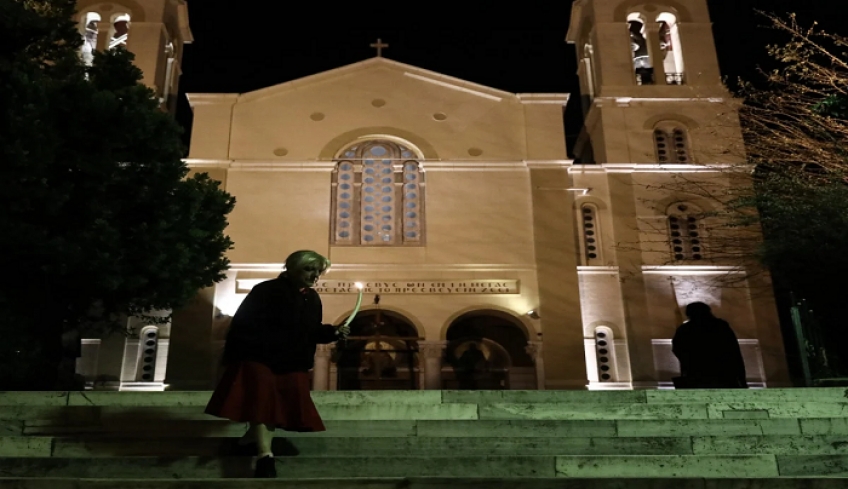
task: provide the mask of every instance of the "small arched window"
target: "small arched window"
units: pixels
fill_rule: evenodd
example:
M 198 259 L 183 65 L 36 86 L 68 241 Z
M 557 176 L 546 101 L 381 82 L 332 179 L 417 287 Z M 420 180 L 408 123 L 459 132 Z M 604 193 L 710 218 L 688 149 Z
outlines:
M 384 139 L 361 141 L 341 151 L 333 176 L 333 203 L 334 217 L 332 243 L 336 245 L 379 246 L 419 245 L 424 242 L 424 173 L 419 163 L 420 153 L 408 146 Z
M 604 326 L 597 326 L 594 332 L 597 368 L 598 368 L 598 378 L 600 382 L 616 382 L 616 378 L 615 353 L 613 341 L 614 340 L 611 328 Z
M 158 351 L 159 329 L 155 326 L 147 326 L 141 330 L 139 337 L 139 356 L 137 376 L 137 381 L 150 382 L 154 381 L 157 356 Z
M 82 16 L 81 27 L 81 34 L 83 39 L 83 43 L 81 47 L 81 56 L 83 61 L 87 66 L 91 66 L 93 62 L 94 54 L 97 48 L 99 25 L 101 18 L 99 14 L 95 12 L 89 12 Z
M 662 13 L 656 18 L 659 25 L 659 41 L 661 53 L 660 55 L 662 60 L 667 84 L 674 85 L 680 85 L 684 83 L 684 66 L 679 33 L 677 18 L 673 13 Z
M 580 208 L 578 217 L 582 233 L 582 241 L 583 261 L 586 266 L 598 266 L 603 264 L 601 241 L 600 235 L 601 231 L 599 223 L 597 208 L 594 204 L 584 204 Z
M 130 15 L 127 13 L 120 13 L 112 16 L 109 37 L 109 49 L 113 49 L 119 46 L 126 46 L 130 24 Z
M 647 36 L 646 23 L 645 19 L 638 13 L 631 13 L 628 17 L 629 36 L 632 55 L 635 78 L 637 85 L 645 85 L 654 84 L 654 70 Z
M 702 260 L 705 256 L 703 242 L 704 235 L 703 212 L 694 205 L 687 203 L 679 203 L 671 205 L 668 211 L 669 238 L 672 257 L 676 261 Z
M 654 129 L 653 135 L 657 161 L 661 164 L 673 164 L 678 163 L 685 164 L 692 163 L 687 132 L 682 126 L 666 124 L 661 124 Z

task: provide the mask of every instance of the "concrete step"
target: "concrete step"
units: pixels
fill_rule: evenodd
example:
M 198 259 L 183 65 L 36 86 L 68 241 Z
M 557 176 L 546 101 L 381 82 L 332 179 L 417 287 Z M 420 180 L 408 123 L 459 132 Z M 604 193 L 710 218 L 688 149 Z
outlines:
M 234 437 L 241 437 L 247 429 L 247 423 L 235 423 L 224 420 L 188 421 L 154 421 L 129 418 L 112 418 L 102 423 L 87 425 L 71 425 L 55 424 L 49 421 L 24 422 L 22 429 L 24 436 L 78 436 L 117 437 L 126 436 L 156 438 Z M 393 437 L 416 436 L 417 421 L 396 420 L 392 421 L 340 421 L 324 420 L 327 431 L 315 433 L 300 433 L 286 432 L 285 437 L 329 437 L 348 436 Z
M 212 395 L 211 391 L 126 392 L 106 391 L 60 392 L 24 392 L 9 391 L 0 393 L 0 406 L 58 407 L 71 406 L 116 406 L 139 407 L 162 406 L 205 407 Z M 442 404 L 442 391 L 419 391 L 312 391 L 312 398 L 317 403 L 328 403 L 356 405 L 380 403 L 403 404 Z
M 848 390 L 844 387 L 820 388 L 689 390 L 584 391 L 344 391 L 316 391 L 311 394 L 317 404 L 331 404 L 358 405 L 380 403 L 395 404 L 429 404 L 452 403 L 489 404 L 498 403 L 575 403 L 616 404 L 639 403 L 645 404 L 684 403 L 787 403 L 825 403 L 848 404 Z M 211 391 L 120 392 L 104 391 L 86 391 L 82 392 L 0 392 L 0 406 L 60 407 L 65 406 L 123 406 L 132 407 L 163 406 L 204 407 L 211 397 Z
M 295 437 L 463 437 L 499 438 L 522 437 L 548 438 L 553 437 L 653 437 L 706 436 L 796 436 L 805 435 L 848 436 L 848 419 L 837 418 L 804 420 L 786 419 L 689 419 L 667 420 L 429 420 L 412 421 L 404 420 L 325 420 L 327 431 L 316 433 L 302 433 L 280 432 L 280 436 Z M 128 417 L 105 418 L 96 424 L 68 425 L 55 421 L 10 422 L 3 436 L 72 436 L 178 438 L 219 437 L 239 437 L 246 431 L 247 423 L 234 423 L 224 420 L 189 421 L 183 420 L 147 420 Z
M 111 418 L 120 419 L 152 420 L 172 419 L 187 420 L 213 420 L 218 418 L 204 414 L 203 407 L 191 406 L 81 406 L 59 407 L 19 406 L 0 406 L 0 419 L 8 421 L 17 420 L 33 421 L 38 420 L 54 421 L 54 424 L 89 424 L 107 421 Z M 356 405 L 336 404 L 323 404 L 316 406 L 324 420 L 416 420 L 439 419 L 478 419 L 478 408 L 477 404 L 457 403 L 434 404 L 430 403 L 415 404 L 407 403 L 376 403 Z
M 317 457 L 301 456 L 276 458 L 280 478 L 296 479 L 324 477 L 482 477 L 501 478 L 505 477 L 626 478 L 711 478 L 832 477 L 848 478 L 848 455 L 562 455 L 554 456 L 508 455 L 454 455 L 417 457 L 405 455 L 387 456 L 353 454 L 345 457 Z M 251 477 L 252 457 L 158 457 L 69 458 L 65 457 L 35 458 L 0 458 L 0 471 L 5 477 L 118 478 L 178 479 L 189 478 L 211 479 Z
M 528 478 L 547 477 L 608 478 L 625 477 L 682 478 L 718 478 L 848 476 L 848 455 L 815 456 L 773 455 L 589 455 L 573 456 L 483 455 L 475 456 L 447 453 L 441 457 L 417 457 L 405 455 L 381 456 L 355 454 L 345 457 L 314 457 L 302 456 L 277 458 L 278 472 L 281 478 L 295 479 L 325 477 L 333 478 L 352 477 L 521 477 Z M 249 477 L 252 473 L 252 457 L 144 457 L 78 458 L 53 457 L 49 458 L 0 458 L 0 473 L 7 477 L 116 478 L 192 478 L 209 479 Z
M 525 437 L 503 438 L 423 437 L 384 438 L 362 437 L 308 437 L 286 438 L 279 436 L 274 439 L 274 453 L 278 455 L 294 455 L 322 457 L 341 457 L 353 454 L 389 455 L 399 453 L 414 456 L 446 456 L 450 454 L 475 455 L 683 455 L 848 455 L 848 437 L 814 436 L 673 437 L 581 438 L 535 438 Z M 135 437 L 84 438 L 20 437 L 16 438 L 0 438 L 0 457 L 61 457 L 66 458 L 97 457 L 156 456 L 170 457 L 187 456 L 237 456 L 240 452 L 236 446 L 236 438 L 207 437 L 203 438 L 158 439 Z
M 768 478 L 720 479 L 703 479 L 609 478 L 605 479 L 519 478 L 385 478 L 326 478 L 291 480 L 286 479 L 268 480 L 244 479 L 67 479 L 41 478 L 0 478 L 0 489 L 254 489 L 427 489 L 844 489 L 848 484 L 848 479 L 795 478 L 791 479 Z
M 848 418 L 848 404 L 838 403 L 795 402 L 773 403 L 760 402 L 730 403 L 589 403 L 424 403 L 420 404 L 404 403 L 345 404 L 325 403 L 316 406 L 324 419 L 329 421 L 354 420 L 388 421 L 395 420 L 520 420 L 524 419 L 547 420 L 604 420 L 765 419 L 805 419 Z M 132 420 L 162 421 L 167 420 L 203 421 L 219 419 L 203 413 L 203 406 L 126 406 L 118 405 L 96 406 L 20 406 L 0 406 L 0 420 L 7 424 L 13 421 L 39 422 L 61 426 L 111 424 L 122 424 Z
M 642 404 L 607 403 L 603 404 L 581 403 L 496 403 L 479 405 L 479 419 L 668 419 L 794 419 L 833 418 L 848 417 L 848 404 L 843 403 L 783 402 L 693 403 L 664 403 Z
M 693 455 L 692 439 L 687 437 L 663 438 L 507 438 L 500 439 L 421 437 L 391 438 L 346 437 L 300 438 L 288 438 L 277 437 L 274 441 L 274 453 L 278 455 L 297 454 L 312 457 L 345 457 L 358 454 L 389 456 L 400 453 L 410 456 L 425 457 L 500 455 L 612 455 L 617 454 L 640 455 Z M 234 456 L 238 454 L 235 438 L 193 438 L 174 440 L 159 440 L 153 444 L 149 438 L 70 439 L 56 438 L 50 443 L 51 438 L 45 438 L 47 455 L 37 455 L 37 450 L 30 450 L 30 456 L 50 456 L 66 458 L 94 457 L 157 456 L 171 457 L 186 456 Z M 701 446 L 705 453 L 711 445 L 705 441 Z M 775 448 L 783 446 L 776 440 L 771 442 Z M 844 453 L 832 450 L 826 453 Z M 739 447 L 748 446 L 740 442 Z
M 796 402 L 831 403 L 848 404 L 848 389 L 843 388 L 802 388 L 764 389 L 652 390 L 592 391 L 562 390 L 556 391 L 442 391 L 443 402 L 460 402 L 484 404 L 501 403 L 646 403 L 650 404 L 665 403 L 725 403 L 758 402 L 773 403 Z
M 705 437 L 750 436 L 848 436 L 848 418 L 799 420 L 791 419 L 694 419 L 660 420 L 424 420 L 417 421 L 397 420 L 384 421 L 360 420 L 324 421 L 328 431 L 316 433 L 294 433 L 280 431 L 280 436 L 293 438 L 302 437 L 468 437 L 493 438 L 532 437 L 537 438 L 588 437 L 684 437 L 699 436 Z M 228 437 L 239 437 L 246 431 L 246 423 L 234 423 L 223 420 L 191 421 L 179 420 L 160 420 L 156 421 L 128 418 L 108 418 L 101 423 L 86 425 L 67 425 L 50 421 L 10 422 L 2 436 L 74 436 L 171 438 Z

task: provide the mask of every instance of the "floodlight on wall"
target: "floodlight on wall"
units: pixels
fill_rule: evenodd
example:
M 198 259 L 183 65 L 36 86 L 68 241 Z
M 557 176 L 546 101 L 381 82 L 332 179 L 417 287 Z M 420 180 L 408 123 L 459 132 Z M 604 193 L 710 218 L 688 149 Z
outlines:
M 534 309 L 527 311 L 526 315 L 532 319 L 536 319 L 536 320 L 540 319 L 540 314 L 539 316 L 538 312 Z

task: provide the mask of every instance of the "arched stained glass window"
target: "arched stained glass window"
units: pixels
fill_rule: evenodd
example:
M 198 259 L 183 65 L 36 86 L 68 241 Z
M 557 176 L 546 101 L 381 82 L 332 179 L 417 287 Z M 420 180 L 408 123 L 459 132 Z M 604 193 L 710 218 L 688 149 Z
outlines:
M 422 244 L 424 236 L 423 215 L 424 175 L 419 162 L 420 156 L 417 151 L 400 143 L 384 139 L 372 139 L 354 144 L 340 152 L 333 177 L 333 244 L 359 246 L 397 246 Z

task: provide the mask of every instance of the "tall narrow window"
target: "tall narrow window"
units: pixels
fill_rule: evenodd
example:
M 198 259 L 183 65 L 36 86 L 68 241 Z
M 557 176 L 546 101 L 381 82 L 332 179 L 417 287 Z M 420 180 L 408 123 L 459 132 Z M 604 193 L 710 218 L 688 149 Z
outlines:
M 158 327 L 151 326 L 141 329 L 139 340 L 139 356 L 137 380 L 147 382 L 151 382 L 154 380 L 158 347 Z
M 333 245 L 386 246 L 418 245 L 423 242 L 424 173 L 419 164 L 420 155 L 408 147 L 388 140 L 368 140 L 349 147 L 342 152 L 333 175 Z
M 100 15 L 94 12 L 89 12 L 84 15 L 82 22 L 82 30 L 83 44 L 81 47 L 81 56 L 84 63 L 89 67 L 93 63 L 94 53 L 97 49 L 98 31 L 98 26 L 101 19 Z
M 586 43 L 584 47 L 582 63 L 583 79 L 584 79 L 585 91 L 586 95 L 590 98 L 594 98 L 596 88 L 595 87 L 597 82 L 595 78 L 594 56 L 592 44 Z
M 644 19 L 638 14 L 635 13 L 628 16 L 628 22 L 633 63 L 636 81 L 637 85 L 643 85 L 654 84 L 654 69 L 652 64 L 648 42 L 646 35 L 646 25 Z
M 592 266 L 603 265 L 602 250 L 600 244 L 600 231 L 596 205 L 590 204 L 585 204 L 580 207 L 579 220 L 582 227 L 583 249 L 583 256 L 585 265 Z
M 679 126 L 664 124 L 656 127 L 653 134 L 657 161 L 661 164 L 669 164 L 680 163 L 684 164 L 691 163 L 692 159 L 690 153 L 687 131 Z
M 109 49 L 113 49 L 119 46 L 126 46 L 130 24 L 130 15 L 125 13 L 113 15 L 112 18 L 112 24 L 110 31 Z
M 165 49 L 166 63 L 165 80 L 162 89 L 162 95 L 160 103 L 168 104 L 170 95 L 171 95 L 172 85 L 174 84 L 175 72 L 177 68 L 175 48 L 173 42 L 168 42 Z
M 669 13 L 663 13 L 656 18 L 660 25 L 659 34 L 660 47 L 666 79 L 666 83 L 672 85 L 680 85 L 684 83 L 684 67 L 677 20 L 676 15 Z
M 679 203 L 671 206 L 668 211 L 669 237 L 672 255 L 675 261 L 703 260 L 704 256 L 703 239 L 703 219 L 701 210 L 689 203 Z
M 594 61 L 593 48 L 590 43 L 586 43 L 581 54 L 581 61 L 578 67 L 578 78 L 580 82 L 581 102 L 582 108 L 585 116 L 591 107 L 592 100 L 595 98 L 596 88 L 596 81 Z
M 616 382 L 615 358 L 614 356 L 613 333 L 609 327 L 604 326 L 595 327 L 595 343 L 599 382 Z

